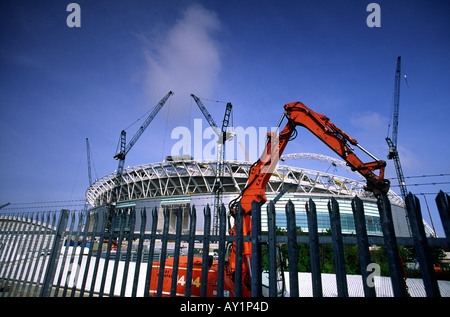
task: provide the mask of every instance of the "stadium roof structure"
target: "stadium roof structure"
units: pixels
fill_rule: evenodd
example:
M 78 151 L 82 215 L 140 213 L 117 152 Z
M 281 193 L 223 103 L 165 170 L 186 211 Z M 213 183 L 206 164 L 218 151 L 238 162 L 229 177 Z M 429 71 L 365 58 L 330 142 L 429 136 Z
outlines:
M 117 176 L 115 172 L 109 174 L 95 181 L 86 191 L 86 196 L 88 203 L 95 207 L 106 205 L 111 202 L 118 202 L 171 196 L 203 194 L 213 193 L 217 161 L 179 160 L 181 161 L 167 161 L 130 167 L 124 170 L 122 175 Z M 275 168 L 266 188 L 266 192 L 280 192 L 286 185 L 291 184 L 290 192 L 296 192 L 308 194 L 319 194 L 369 198 L 373 198 L 372 193 L 364 191 L 365 180 L 356 180 L 324 172 L 308 169 L 283 165 L 279 165 Z M 240 193 L 246 184 L 252 163 L 239 161 L 224 161 L 224 171 L 222 180 L 223 188 L 223 193 Z M 392 203 L 403 206 L 404 202 L 394 191 L 389 191 L 389 197 Z M 319 156 L 319 160 L 326 160 L 325 156 Z

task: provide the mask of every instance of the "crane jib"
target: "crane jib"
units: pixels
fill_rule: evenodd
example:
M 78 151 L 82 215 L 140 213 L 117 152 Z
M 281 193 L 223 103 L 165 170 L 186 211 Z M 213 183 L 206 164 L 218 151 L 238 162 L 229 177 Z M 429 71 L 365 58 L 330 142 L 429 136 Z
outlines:
M 169 98 L 170 96 L 174 94 L 172 91 L 169 91 L 159 102 L 154 108 L 141 126 L 132 138 L 128 144 L 126 144 L 126 133 L 123 129 L 121 132 L 120 143 L 120 149 L 113 159 L 119 160 L 117 172 L 117 176 L 121 174 L 123 170 L 126 155 L 131 149 L 155 117 L 162 108 Z

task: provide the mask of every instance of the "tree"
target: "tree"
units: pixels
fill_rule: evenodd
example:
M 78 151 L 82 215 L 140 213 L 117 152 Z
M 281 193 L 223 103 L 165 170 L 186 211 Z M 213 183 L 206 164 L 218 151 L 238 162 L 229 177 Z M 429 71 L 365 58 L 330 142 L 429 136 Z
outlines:
M 321 272 L 324 273 L 335 273 L 335 269 L 333 247 L 331 244 L 321 244 L 319 245 Z M 348 274 L 361 274 L 358 251 L 356 245 L 345 245 L 344 247 L 346 266 L 346 270 Z M 297 246 L 298 272 L 311 272 L 310 248 L 309 244 L 298 244 Z M 288 248 L 287 244 L 280 244 L 280 247 L 284 263 L 287 263 Z M 283 236 L 287 235 L 287 230 L 277 227 L 276 236 Z M 300 227 L 297 227 L 297 236 L 306 236 L 309 234 L 304 232 Z M 330 236 L 331 232 L 328 230 L 327 232 L 319 233 L 320 236 Z M 287 266 L 285 270 L 288 270 Z

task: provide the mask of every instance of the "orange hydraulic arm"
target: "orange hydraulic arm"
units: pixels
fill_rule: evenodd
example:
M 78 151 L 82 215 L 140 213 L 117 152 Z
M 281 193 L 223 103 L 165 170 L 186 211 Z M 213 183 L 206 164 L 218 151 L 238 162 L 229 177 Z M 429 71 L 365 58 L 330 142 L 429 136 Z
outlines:
M 243 235 L 250 235 L 251 227 L 251 205 L 252 201 L 258 201 L 262 206 L 266 201 L 265 189 L 274 169 L 288 142 L 296 131 L 296 126 L 303 126 L 309 130 L 343 159 L 344 159 L 351 168 L 359 173 L 366 178 L 367 182 L 366 190 L 372 192 L 377 196 L 383 193 L 388 193 L 390 182 L 384 178 L 384 169 L 386 165 L 385 161 L 378 160 L 366 150 L 359 145 L 357 141 L 348 135 L 331 122 L 328 117 L 313 111 L 300 102 L 295 102 L 284 105 L 285 111 L 284 115 L 289 121 L 278 136 L 274 133 L 268 135 L 268 139 L 266 147 L 259 160 L 255 162 L 250 169 L 249 178 L 246 186 L 239 197 L 230 204 L 230 211 L 234 214 L 234 208 L 238 202 L 241 204 L 244 212 L 243 227 Z M 251 250 L 251 243 L 244 243 L 243 268 L 243 273 L 244 285 L 247 284 L 248 279 Z M 359 148 L 376 161 L 364 163 L 353 153 L 352 145 Z M 231 270 L 234 271 L 234 255 L 232 252 Z M 374 174 L 376 170 L 379 170 L 379 175 Z M 234 235 L 234 227 L 230 232 Z
M 300 102 L 296 102 L 285 105 L 286 114 L 291 124 L 304 126 L 328 146 L 337 154 L 346 161 L 348 166 L 353 170 L 358 172 L 366 178 L 367 183 L 366 190 L 374 193 L 375 196 L 388 192 L 390 185 L 389 180 L 384 179 L 384 170 L 386 165 L 385 161 L 379 160 L 358 144 L 358 142 L 344 132 L 331 122 L 328 117 L 312 111 Z M 376 161 L 364 163 L 353 153 L 352 145 L 357 147 Z M 379 170 L 378 176 L 373 172 Z

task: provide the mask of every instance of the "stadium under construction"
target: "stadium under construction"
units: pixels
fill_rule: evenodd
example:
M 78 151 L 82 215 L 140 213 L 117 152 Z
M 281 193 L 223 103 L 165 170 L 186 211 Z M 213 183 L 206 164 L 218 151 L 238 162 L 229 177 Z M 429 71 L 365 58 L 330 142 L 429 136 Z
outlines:
M 130 209 L 140 210 L 144 208 L 149 212 L 156 206 L 160 211 L 167 207 L 173 211 L 181 206 L 184 214 L 183 230 L 188 230 L 188 209 L 194 205 L 199 211 L 208 204 L 213 208 L 215 199 L 214 184 L 216 179 L 217 161 L 201 161 L 180 159 L 135 166 L 124 169 L 122 174 L 112 173 L 97 180 L 87 189 L 86 196 L 88 201 L 93 207 L 93 212 L 107 211 L 112 204 L 116 209 Z M 357 195 L 364 201 L 368 234 L 382 235 L 376 199 L 373 194 L 364 190 L 365 182 L 356 175 L 357 180 L 328 173 L 280 164 L 275 169 L 266 188 L 267 200 L 272 200 L 286 188 L 288 189 L 275 204 L 277 227 L 286 228 L 285 205 L 289 199 L 295 204 L 297 226 L 304 231 L 308 231 L 305 204 L 311 197 L 316 204 L 319 231 L 327 231 L 330 227 L 327 203 L 332 196 L 339 202 L 341 217 L 342 233 L 355 233 L 351 203 L 351 199 Z M 236 198 L 246 185 L 252 162 L 223 161 L 224 171 L 222 177 L 222 202 L 226 207 L 230 201 Z M 396 235 L 401 237 L 410 236 L 407 223 L 406 213 L 403 200 L 390 189 L 388 196 L 391 202 L 394 225 Z M 346 167 L 344 162 L 330 157 L 317 154 L 291 154 L 280 157 L 283 162 L 293 158 L 310 158 L 328 161 L 335 166 Z M 203 228 L 203 213 L 197 213 L 197 228 Z M 267 230 L 267 221 L 264 211 L 262 217 L 262 231 Z M 172 221 L 170 229 L 175 229 L 175 220 Z M 162 228 L 162 220 L 158 227 Z
M 343 131 L 330 122 L 326 116 L 316 113 L 299 102 L 285 105 L 285 112 L 278 126 L 277 131 L 284 118 L 288 118 L 288 123 L 278 137 L 277 132 L 268 133 L 266 148 L 257 163 L 246 161 L 225 160 L 225 147 L 226 141 L 233 139 L 236 133 L 231 131 L 228 127 L 232 110 L 232 104 L 227 102 L 221 128 L 219 128 L 199 97 L 191 94 L 210 126 L 217 135 L 216 160 L 195 160 L 189 155 L 168 156 L 165 161 L 135 166 L 124 169 L 125 158 L 127 154 L 173 93 L 169 91 L 153 109 L 131 140 L 127 144 L 125 130 L 121 132 L 117 152 L 114 157 L 119 163 L 116 171 L 97 180 L 89 186 L 86 192 L 86 200 L 93 208 L 93 213 L 106 214 L 113 209 L 130 209 L 150 211 L 156 207 L 161 211 L 166 207 L 173 212 L 181 207 L 183 211 L 183 230 L 187 230 L 190 206 L 202 209 L 208 204 L 213 210 L 213 233 L 217 232 L 218 208 L 222 205 L 227 206 L 251 186 L 249 179 L 257 177 L 251 170 L 256 164 L 256 168 L 269 167 L 270 173 L 262 172 L 263 178 L 257 179 L 258 186 L 264 183 L 267 200 L 274 200 L 276 211 L 276 222 L 278 227 L 286 229 L 286 220 L 284 210 L 287 201 L 291 200 L 295 206 L 297 227 L 307 232 L 305 203 L 311 198 L 316 202 L 318 231 L 330 230 L 330 223 L 327 205 L 330 197 L 334 197 L 340 205 L 342 233 L 355 233 L 351 201 L 356 195 L 364 201 L 368 234 L 381 234 L 380 220 L 374 192 L 385 192 L 391 201 L 395 234 L 400 237 L 411 236 L 403 199 L 389 189 L 389 182 L 383 178 L 385 162 L 377 159 Z M 279 156 L 290 139 L 295 138 L 296 132 L 295 125 L 304 126 L 319 139 L 326 144 L 345 161 L 318 154 L 299 153 Z M 338 168 L 346 169 L 351 178 L 309 169 L 279 164 L 278 158 L 283 162 L 294 159 L 313 159 L 327 162 Z M 357 147 L 373 158 L 374 162 L 364 163 L 352 152 L 353 148 L 349 144 Z M 267 230 L 267 220 L 263 212 L 262 217 L 262 231 Z M 203 218 L 200 212 L 196 228 L 203 228 Z M 375 170 L 379 170 L 380 176 L 374 174 Z M 175 228 L 175 219 L 170 225 Z M 270 167 L 266 163 L 270 161 Z

